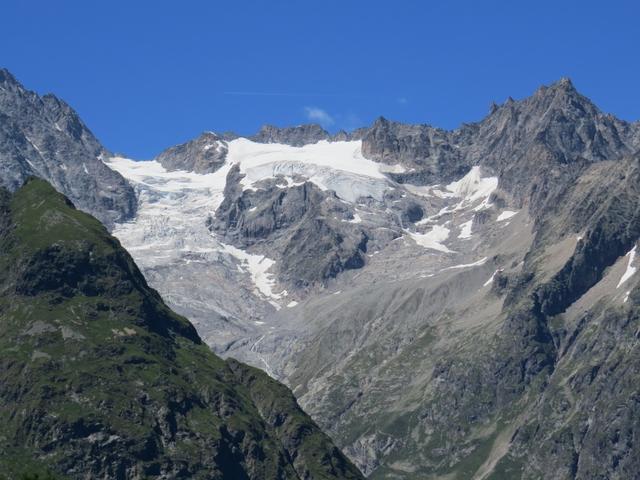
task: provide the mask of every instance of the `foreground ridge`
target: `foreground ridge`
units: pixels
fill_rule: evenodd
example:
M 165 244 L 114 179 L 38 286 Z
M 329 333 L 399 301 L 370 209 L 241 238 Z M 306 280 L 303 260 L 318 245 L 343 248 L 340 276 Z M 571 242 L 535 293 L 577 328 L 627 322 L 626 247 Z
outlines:
M 132 478 L 359 479 L 360 473 L 300 409 L 290 391 L 262 372 L 232 360 L 223 361 L 208 350 L 190 323 L 167 308 L 158 294 L 149 287 L 130 257 L 98 221 L 77 209 L 45 181 L 32 178 L 13 195 L 0 189 L 0 417 L 3 427 L 0 437 L 0 470 L 13 478 L 21 473 L 50 471 L 63 478 Z

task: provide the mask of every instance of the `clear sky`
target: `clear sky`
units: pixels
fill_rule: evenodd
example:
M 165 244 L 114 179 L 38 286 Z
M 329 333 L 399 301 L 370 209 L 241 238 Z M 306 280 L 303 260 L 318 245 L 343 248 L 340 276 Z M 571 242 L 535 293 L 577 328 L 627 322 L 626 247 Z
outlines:
M 10 69 L 25 86 L 40 93 L 53 92 L 71 104 L 108 149 L 142 159 L 150 158 L 166 147 L 188 140 L 206 130 L 252 133 L 265 123 L 283 126 L 315 121 L 332 131 L 367 125 L 379 115 L 405 122 L 427 123 L 448 129 L 484 117 L 491 102 L 527 96 L 539 86 L 569 75 L 578 89 L 606 111 L 628 120 L 640 120 L 640 2 L 636 0 L 435 1 L 421 0 L 224 1 L 4 0 L 0 12 L 0 65 Z

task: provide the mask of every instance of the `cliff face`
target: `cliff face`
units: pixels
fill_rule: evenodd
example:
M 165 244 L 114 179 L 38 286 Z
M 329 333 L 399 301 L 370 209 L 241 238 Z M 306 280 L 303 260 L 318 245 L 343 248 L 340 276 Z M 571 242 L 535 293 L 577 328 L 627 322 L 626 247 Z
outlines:
M 27 90 L 6 70 L 0 68 L 0 184 L 11 191 L 19 188 L 29 176 L 37 176 L 46 180 L 70 198 L 79 208 L 92 214 L 110 228 L 115 222 L 129 219 L 135 214 L 136 200 L 133 190 L 123 177 L 106 166 L 101 159 L 109 154 L 71 108 L 65 102 L 50 94 L 42 96 Z
M 0 441 L 0 470 L 16 477 L 23 472 L 49 470 L 63 478 L 190 478 L 251 479 L 362 478 L 358 471 L 302 411 L 289 391 L 260 371 L 237 362 L 220 360 L 202 343 L 192 324 L 167 308 L 157 293 L 149 287 L 131 258 L 97 220 L 73 208 L 70 202 L 44 181 L 33 178 L 12 195 L 2 189 L 0 203 L 0 419 L 3 425 Z

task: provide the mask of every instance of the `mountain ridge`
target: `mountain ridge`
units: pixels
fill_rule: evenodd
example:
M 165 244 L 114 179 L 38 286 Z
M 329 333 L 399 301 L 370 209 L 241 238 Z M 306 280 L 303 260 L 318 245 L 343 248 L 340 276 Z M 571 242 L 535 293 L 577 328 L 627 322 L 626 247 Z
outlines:
M 139 261 L 145 276 L 177 310 L 192 318 L 200 335 L 217 353 L 249 362 L 288 384 L 301 404 L 369 478 L 558 479 L 632 478 L 638 470 L 638 413 L 633 380 L 639 376 L 637 266 L 640 122 L 625 122 L 603 112 L 564 78 L 524 98 L 493 105 L 485 119 L 450 130 L 378 119 L 368 128 L 330 136 L 319 127 L 268 128 L 257 138 L 209 133 L 166 151 L 165 157 L 143 163 L 113 156 L 104 162 L 123 175 L 135 190 L 138 204 L 132 221 L 115 224 L 114 233 Z
M 0 414 L 3 422 L 1 471 L 17 475 L 27 467 L 42 471 L 46 469 L 69 478 L 278 478 L 362 478 L 357 470 L 302 411 L 288 390 L 258 370 L 234 361 L 225 362 L 211 353 L 188 321 L 170 311 L 147 284 L 130 257 L 98 221 L 81 212 L 43 180 L 31 178 L 13 196 L 2 190 L 0 246 L 3 272 L 0 278 L 2 349 L 0 356 Z

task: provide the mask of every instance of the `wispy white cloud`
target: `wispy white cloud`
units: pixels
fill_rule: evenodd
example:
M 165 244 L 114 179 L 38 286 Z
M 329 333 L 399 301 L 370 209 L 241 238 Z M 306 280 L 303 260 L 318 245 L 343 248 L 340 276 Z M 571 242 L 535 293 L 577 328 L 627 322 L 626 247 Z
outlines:
M 312 122 L 318 122 L 321 126 L 326 127 L 332 126 L 335 122 L 334 118 L 327 112 L 323 109 L 316 107 L 311 107 L 307 106 L 309 107 L 305 107 L 305 112 L 308 120 Z

